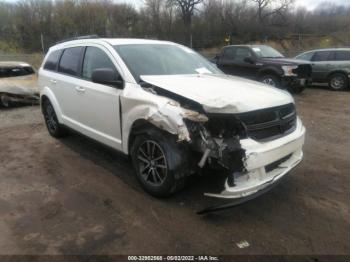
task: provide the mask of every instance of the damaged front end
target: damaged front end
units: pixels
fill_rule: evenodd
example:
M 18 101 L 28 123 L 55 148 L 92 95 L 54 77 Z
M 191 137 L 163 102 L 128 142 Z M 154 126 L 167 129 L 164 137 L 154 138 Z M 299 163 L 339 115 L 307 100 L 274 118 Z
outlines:
M 293 103 L 244 113 L 217 113 L 218 109 L 212 110 L 216 113 L 208 113 L 201 104 L 194 101 L 152 85 L 147 84 L 147 88 L 151 88 L 155 94 L 167 97 L 176 102 L 183 110 L 182 118 L 188 132 L 187 141 L 192 151 L 199 155 L 197 167 L 201 169 L 210 166 L 219 167 L 227 176 L 223 186 L 219 193 L 205 193 L 205 196 L 223 199 L 233 199 L 232 203 L 205 209 L 199 213 L 204 213 L 224 209 L 241 204 L 260 195 L 269 190 L 275 185 L 292 169 L 302 161 L 302 147 L 304 143 L 305 129 L 298 117 Z
M 0 104 L 7 107 L 11 104 L 39 104 L 39 91 L 37 83 L 37 77 L 33 68 L 29 65 L 25 63 L 19 62 L 0 62 Z

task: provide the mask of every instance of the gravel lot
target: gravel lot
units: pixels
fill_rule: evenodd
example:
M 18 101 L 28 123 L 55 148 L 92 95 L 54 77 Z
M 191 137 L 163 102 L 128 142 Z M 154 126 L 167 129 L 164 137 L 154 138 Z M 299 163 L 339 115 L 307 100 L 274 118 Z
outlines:
M 134 178 L 130 161 L 125 157 L 81 136 L 74 134 L 64 140 L 55 140 L 48 135 L 38 107 L 25 107 L 0 111 L 0 254 L 184 254 L 316 254 L 350 254 L 350 92 L 335 92 L 313 88 L 296 97 L 299 112 L 308 131 L 305 149 L 305 160 L 284 182 L 265 195 L 244 205 L 223 212 L 202 216 L 195 215 L 197 210 L 213 203 L 202 195 L 202 191 L 209 191 L 219 174 L 212 173 L 202 177 L 188 188 L 167 200 L 154 199 L 143 192 Z M 249 247 L 239 249 L 237 242 L 248 241 Z

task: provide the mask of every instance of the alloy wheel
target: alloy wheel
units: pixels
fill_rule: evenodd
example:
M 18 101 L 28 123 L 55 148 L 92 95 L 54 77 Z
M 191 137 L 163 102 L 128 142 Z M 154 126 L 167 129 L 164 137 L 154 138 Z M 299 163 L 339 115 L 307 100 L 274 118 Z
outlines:
M 3 95 L 0 95 L 0 102 L 3 107 L 8 108 L 10 105 L 10 101 L 9 97 L 5 94 L 1 94 Z
M 141 177 L 143 178 L 145 182 L 153 186 L 159 186 L 163 184 L 166 178 L 168 170 L 166 158 L 164 153 L 162 149 L 159 144 L 151 140 L 147 140 L 140 145 L 138 149 L 137 154 L 138 165 Z
M 345 81 L 343 77 L 341 76 L 336 76 L 331 79 L 331 83 L 330 83 L 332 88 L 336 90 L 339 90 L 343 88 L 345 84 Z
M 276 87 L 276 85 L 275 81 L 271 78 L 264 78 L 262 81 L 262 83 L 275 87 Z
M 51 133 L 55 133 L 56 132 L 58 128 L 58 124 L 56 115 L 54 110 L 51 104 L 47 104 L 45 108 L 45 114 L 44 114 L 47 125 L 48 128 Z

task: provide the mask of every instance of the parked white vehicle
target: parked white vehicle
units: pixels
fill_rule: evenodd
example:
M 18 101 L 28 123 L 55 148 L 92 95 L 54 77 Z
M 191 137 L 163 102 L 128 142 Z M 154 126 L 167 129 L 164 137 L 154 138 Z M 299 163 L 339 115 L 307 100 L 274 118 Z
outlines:
M 214 164 L 221 167 L 228 177 L 221 192 L 205 194 L 212 197 L 238 199 L 251 197 L 267 190 L 301 162 L 303 156 L 302 147 L 304 143 L 305 129 L 296 113 L 293 97 L 287 92 L 256 82 L 224 74 L 208 61 L 189 48 L 170 42 L 130 39 L 112 39 L 90 38 L 67 41 L 51 47 L 39 71 L 39 84 L 41 91 L 41 104 L 48 131 L 54 137 L 60 137 L 66 134 L 67 127 L 131 156 L 137 177 L 144 189 L 154 196 L 162 197 L 170 195 L 183 187 L 188 177 L 196 173 L 200 169 Z

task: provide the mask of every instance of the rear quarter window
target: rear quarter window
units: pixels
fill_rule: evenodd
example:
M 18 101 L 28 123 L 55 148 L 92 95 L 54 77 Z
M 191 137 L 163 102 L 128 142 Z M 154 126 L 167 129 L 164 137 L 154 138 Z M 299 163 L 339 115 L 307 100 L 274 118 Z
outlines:
M 350 51 L 336 51 L 335 54 L 335 61 L 350 61 Z
M 69 48 L 65 49 L 62 56 L 58 67 L 58 71 L 62 73 L 74 76 L 78 76 L 80 73 L 79 71 L 81 66 L 82 52 L 83 54 L 84 47 L 71 47 L 73 48 Z
M 45 64 L 44 65 L 44 69 L 52 71 L 56 71 L 60 56 L 61 56 L 62 50 L 59 50 L 51 52 L 46 60 Z

